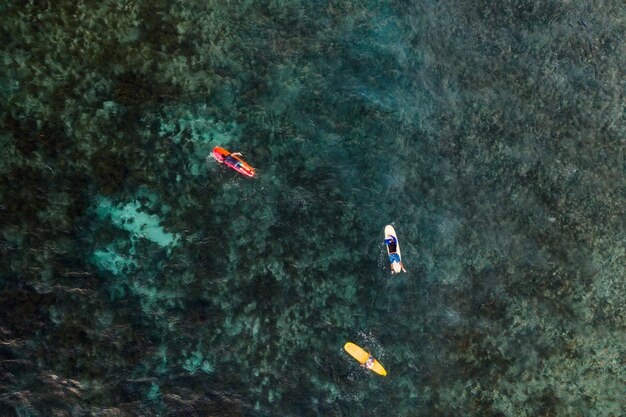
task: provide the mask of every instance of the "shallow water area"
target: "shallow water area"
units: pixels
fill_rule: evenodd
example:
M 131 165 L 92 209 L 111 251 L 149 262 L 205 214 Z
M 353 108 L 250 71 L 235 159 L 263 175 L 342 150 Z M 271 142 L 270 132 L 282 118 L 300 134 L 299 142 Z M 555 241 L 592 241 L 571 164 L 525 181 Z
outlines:
M 624 30 L 622 2 L 532 1 L 291 1 L 281 2 L 159 1 L 144 3 L 112 1 L 1 3 L 0 112 L 0 366 L 0 416 L 146 415 L 293 416 L 623 416 L 625 293 L 624 208 Z M 256 169 L 256 178 L 247 178 L 207 157 L 215 145 L 243 153 L 242 158 Z M 382 238 L 387 223 L 396 227 L 407 274 L 392 275 Z M 373 354 L 389 372 L 383 378 L 360 367 L 342 348 L 350 340 Z

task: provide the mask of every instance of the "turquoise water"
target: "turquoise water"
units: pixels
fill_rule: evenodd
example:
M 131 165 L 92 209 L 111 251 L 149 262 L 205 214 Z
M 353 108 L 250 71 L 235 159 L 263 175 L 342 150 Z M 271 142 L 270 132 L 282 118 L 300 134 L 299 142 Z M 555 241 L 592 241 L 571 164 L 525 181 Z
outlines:
M 625 236 L 624 12 L 622 2 L 545 1 L 310 1 L 292 2 L 158 1 L 145 3 L 112 1 L 1 3 L 0 162 L 0 415 L 15 416 L 576 416 L 618 416 L 626 414 L 622 399 L 625 374 Z M 258 172 L 249 180 L 206 157 L 218 145 L 240 153 Z M 396 226 L 407 273 L 391 277 L 382 240 L 385 224 Z M 390 373 L 385 379 L 363 369 L 342 350 L 348 340 L 371 351 Z

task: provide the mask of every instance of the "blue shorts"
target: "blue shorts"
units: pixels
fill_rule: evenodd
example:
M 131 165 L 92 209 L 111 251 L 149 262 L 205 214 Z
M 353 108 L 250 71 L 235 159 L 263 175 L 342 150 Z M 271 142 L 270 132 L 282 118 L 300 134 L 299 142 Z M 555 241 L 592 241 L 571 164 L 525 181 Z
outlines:
M 396 253 L 392 253 L 394 254 L 389 254 L 389 259 L 391 263 L 397 262 L 401 262 L 400 256 Z

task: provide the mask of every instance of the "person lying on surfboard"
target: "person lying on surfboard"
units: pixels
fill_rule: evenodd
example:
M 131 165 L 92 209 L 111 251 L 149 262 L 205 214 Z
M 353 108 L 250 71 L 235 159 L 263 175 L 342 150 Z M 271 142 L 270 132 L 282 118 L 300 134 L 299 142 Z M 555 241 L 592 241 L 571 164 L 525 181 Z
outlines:
M 361 364 L 361 366 L 368 368 L 366 369 L 370 369 L 372 368 L 374 364 L 374 360 L 373 356 L 370 355 L 368 359 L 365 363 Z
M 402 271 L 406 273 L 406 271 L 401 261 L 400 255 L 396 252 L 397 248 L 397 240 L 395 236 L 388 234 L 384 241 L 388 247 L 389 257 L 392 267 L 392 272 L 394 271 L 393 264 L 397 262 L 399 265 Z
M 344 346 L 344 349 L 355 359 L 359 362 L 360 366 L 366 368 L 379 375 L 386 376 L 387 372 L 381 364 L 370 353 L 351 342 L 347 342 Z
M 225 158 L 223 159 L 228 160 L 235 162 L 234 161 L 240 162 L 233 157 L 236 156 L 242 156 L 242 153 L 238 152 L 234 152 L 230 154 Z
M 240 156 L 243 155 L 239 152 L 230 153 L 230 152 L 220 147 L 215 147 L 212 152 L 212 156 L 217 162 L 222 163 L 242 174 L 249 177 L 255 177 L 255 170 L 241 159 Z
M 389 246 L 389 249 L 390 253 L 395 253 L 396 251 L 397 243 L 397 239 L 394 237 L 396 236 L 388 235 L 384 242 Z

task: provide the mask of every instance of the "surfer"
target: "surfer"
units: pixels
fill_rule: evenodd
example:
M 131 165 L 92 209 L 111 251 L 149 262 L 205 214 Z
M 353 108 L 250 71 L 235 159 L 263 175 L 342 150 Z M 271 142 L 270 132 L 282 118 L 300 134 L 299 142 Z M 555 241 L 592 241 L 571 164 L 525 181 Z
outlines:
M 383 376 L 387 376 L 387 372 L 384 368 L 370 353 L 358 346 L 351 342 L 347 342 L 344 346 L 344 349 L 355 359 L 359 362 L 360 366 L 372 371 L 373 372 Z
M 387 237 L 384 241 L 387 246 L 389 246 L 389 253 L 395 253 L 396 251 L 397 243 L 397 239 L 392 235 L 387 235 Z
M 241 153 L 237 152 L 231 153 L 224 149 L 219 147 L 215 147 L 212 152 L 213 158 L 220 163 L 223 163 L 233 169 L 246 176 L 251 177 L 255 177 L 255 170 L 241 159 L 240 160 Z
M 406 273 L 406 271 L 401 261 L 400 255 L 397 252 L 397 241 L 396 237 L 388 233 L 384 241 L 388 248 L 389 259 L 391 264 L 392 273 L 394 272 L 400 272 L 395 270 L 394 265 L 394 263 L 398 263 L 402 271 Z
M 234 156 L 241 155 L 241 153 L 233 153 L 223 158 L 222 162 L 226 163 L 227 162 L 231 164 L 236 167 L 240 166 L 241 164 L 241 162 L 234 158 Z
M 226 161 L 226 160 L 231 161 L 234 163 L 239 162 L 233 157 L 236 156 L 241 156 L 243 155 L 239 152 L 234 152 L 225 156 L 213 153 L 212 155 L 218 162 L 222 163 Z

